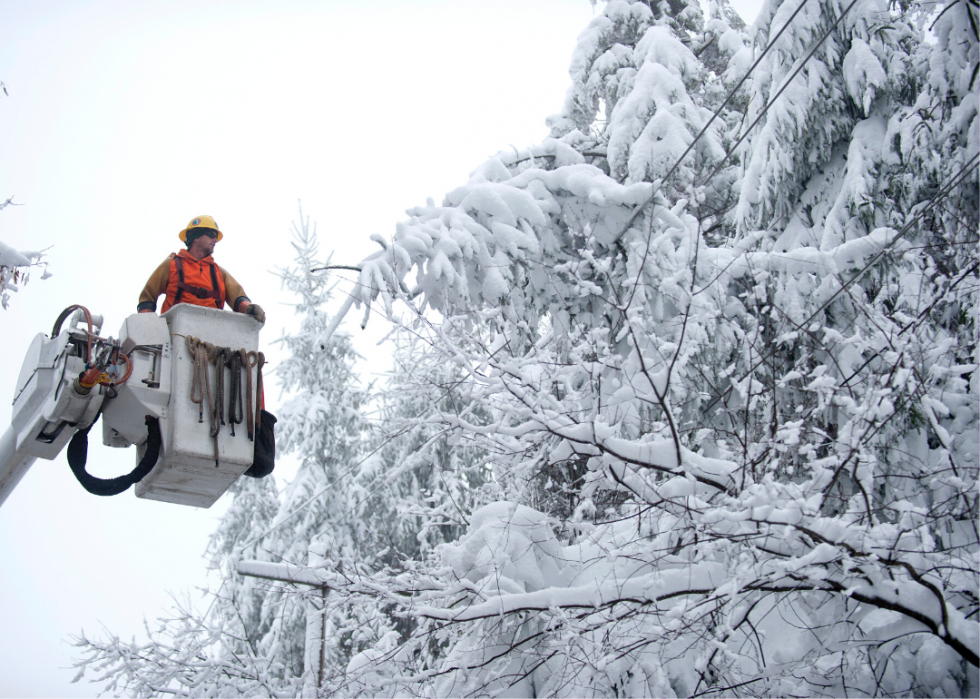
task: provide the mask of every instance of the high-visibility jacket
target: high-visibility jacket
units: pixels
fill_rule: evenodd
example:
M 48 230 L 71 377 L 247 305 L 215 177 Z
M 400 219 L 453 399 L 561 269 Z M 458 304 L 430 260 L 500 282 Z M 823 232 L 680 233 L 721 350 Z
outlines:
M 210 255 L 198 261 L 186 250 L 170 255 L 152 274 L 140 295 L 137 311 L 155 311 L 157 298 L 162 294 L 166 294 L 161 314 L 177 303 L 186 303 L 213 308 L 222 308 L 226 302 L 237 312 L 244 302 L 251 303 L 241 285 L 225 270 L 219 267 Z

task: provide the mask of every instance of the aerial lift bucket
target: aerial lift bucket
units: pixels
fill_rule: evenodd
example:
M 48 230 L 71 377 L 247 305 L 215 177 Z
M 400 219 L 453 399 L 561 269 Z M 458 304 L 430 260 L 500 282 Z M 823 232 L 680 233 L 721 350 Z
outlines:
M 161 316 L 151 313 L 134 314 L 124 321 L 118 340 L 98 337 L 99 316 L 95 327 L 82 328 L 77 317 L 65 332 L 53 331 L 53 338 L 39 333 L 27 354 L 15 394 L 12 424 L 0 440 L 0 505 L 36 458 L 54 459 L 79 430 L 87 430 L 101 413 L 104 444 L 114 447 L 136 446 L 137 464 L 147 451 L 149 419 L 158 421 L 161 439 L 159 456 L 151 471 L 135 484 L 137 497 L 208 508 L 254 463 L 258 424 L 250 431 L 247 412 L 257 421 L 260 415 L 261 353 L 257 352 L 260 324 L 252 316 L 179 303 Z M 81 391 L 76 378 L 88 368 L 94 337 L 103 356 L 114 353 L 129 373 L 117 386 L 110 383 Z M 216 361 L 215 349 L 224 351 L 224 358 L 238 353 L 244 364 Z M 203 363 L 190 349 L 203 342 L 211 354 Z M 195 391 L 201 402 L 192 402 L 192 387 Z M 231 424 L 233 411 L 242 423 Z M 222 385 L 227 388 L 223 395 L 216 395 Z
M 218 364 L 208 364 L 208 386 L 200 386 L 204 399 L 203 406 L 191 401 L 196 361 L 189 350 L 188 337 L 219 347 L 256 354 L 260 325 L 252 316 L 179 303 L 162 315 L 136 314 L 127 318 L 120 333 L 123 350 L 140 346 L 154 348 L 132 352 L 134 375 L 103 410 L 103 441 L 110 446 L 138 445 L 137 462 L 146 449 L 144 415 L 153 414 L 161 420 L 162 452 L 155 468 L 135 486 L 137 497 L 209 508 L 253 463 L 254 439 L 249 439 L 245 422 L 236 427 L 230 424 L 226 397 L 211 395 L 214 408 L 219 398 L 223 401 L 224 426 L 218 423 L 217 441 L 213 436 L 206 395 L 218 385 Z M 242 393 L 251 389 L 251 400 L 242 394 L 241 404 L 257 405 L 257 381 L 240 381 Z M 231 387 L 234 379 L 228 363 L 220 369 L 222 386 Z

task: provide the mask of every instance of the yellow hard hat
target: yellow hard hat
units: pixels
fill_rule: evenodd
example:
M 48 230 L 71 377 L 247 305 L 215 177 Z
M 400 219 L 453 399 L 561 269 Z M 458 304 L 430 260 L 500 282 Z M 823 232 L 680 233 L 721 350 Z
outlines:
M 194 218 L 189 223 L 179 234 L 179 238 L 182 242 L 186 242 L 186 235 L 187 231 L 193 228 L 205 228 L 212 229 L 218 232 L 217 237 L 218 242 L 224 237 L 214 218 L 206 215 L 202 215 Z

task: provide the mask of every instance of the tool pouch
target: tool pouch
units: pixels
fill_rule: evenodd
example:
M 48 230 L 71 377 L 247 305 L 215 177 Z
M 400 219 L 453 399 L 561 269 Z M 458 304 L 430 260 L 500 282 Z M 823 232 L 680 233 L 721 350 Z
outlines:
M 266 476 L 273 472 L 275 459 L 275 442 L 274 429 L 277 419 L 273 414 L 263 409 L 261 413 L 260 427 L 255 436 L 253 464 L 243 475 L 259 479 Z

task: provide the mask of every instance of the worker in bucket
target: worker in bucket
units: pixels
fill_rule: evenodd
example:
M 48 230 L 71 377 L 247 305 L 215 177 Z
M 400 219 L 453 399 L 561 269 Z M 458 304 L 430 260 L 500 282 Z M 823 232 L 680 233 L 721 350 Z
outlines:
M 140 295 L 137 310 L 141 313 L 155 311 L 158 296 L 166 294 L 161 313 L 165 313 L 174 305 L 185 303 L 210 308 L 222 309 L 226 303 L 235 311 L 253 316 L 257 321 L 264 324 L 266 315 L 260 306 L 251 302 L 241 285 L 226 271 L 218 267 L 211 256 L 217 242 L 224 237 L 213 217 L 204 215 L 193 218 L 179 234 L 180 240 L 186 244 L 187 249 L 171 255 L 153 272 Z M 266 476 L 274 469 L 275 453 L 274 426 L 277 418 L 265 409 L 264 392 L 262 388 L 261 371 L 264 356 L 258 352 L 258 386 L 256 391 L 260 414 L 256 425 L 254 462 L 244 475 L 258 478 Z
M 155 312 L 157 299 L 162 294 L 166 294 L 161 313 L 180 303 L 187 303 L 204 307 L 222 309 L 227 303 L 234 311 L 251 315 L 261 323 L 265 322 L 265 311 L 246 296 L 243 288 L 226 270 L 219 268 L 211 256 L 216 244 L 223 236 L 214 218 L 204 215 L 193 218 L 179 234 L 180 240 L 186 244 L 187 249 L 170 255 L 151 275 L 140 295 L 137 309 L 140 313 Z

